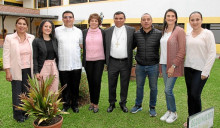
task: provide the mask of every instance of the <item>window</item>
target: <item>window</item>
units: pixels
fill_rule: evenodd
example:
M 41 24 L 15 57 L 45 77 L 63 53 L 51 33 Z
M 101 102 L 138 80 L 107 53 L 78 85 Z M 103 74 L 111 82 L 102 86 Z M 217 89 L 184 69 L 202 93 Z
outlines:
M 56 6 L 60 6 L 61 4 L 61 0 L 49 0 L 50 2 L 49 3 L 49 7 Z
M 48 7 L 47 6 L 47 0 L 38 0 L 38 8 Z
M 82 3 L 88 2 L 88 0 L 69 0 L 69 4 Z
M 4 5 L 9 5 L 16 6 L 23 7 L 23 5 L 18 3 L 6 2 L 5 0 Z
M 61 4 L 61 0 L 48 0 L 49 2 L 49 7 L 56 6 L 60 6 Z M 38 2 L 38 8 L 48 7 L 47 6 L 47 0 L 37 0 Z
M 220 35 L 219 37 L 220 33 L 220 24 L 210 24 L 210 29 L 213 33 L 215 38 L 216 44 L 220 44 Z
M 101 1 L 107 1 L 105 0 L 89 0 L 89 2 Z

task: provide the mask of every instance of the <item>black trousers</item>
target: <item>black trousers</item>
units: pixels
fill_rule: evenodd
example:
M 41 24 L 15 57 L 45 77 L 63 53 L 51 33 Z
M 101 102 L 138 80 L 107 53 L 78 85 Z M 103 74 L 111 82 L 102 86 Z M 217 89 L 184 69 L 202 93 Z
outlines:
M 96 61 L 86 61 L 86 65 L 85 68 L 86 72 L 89 85 L 90 101 L 92 103 L 98 105 L 99 101 L 101 85 L 102 76 L 104 67 L 104 60 L 100 60 Z
M 28 74 L 31 78 L 31 69 L 29 68 L 25 69 L 22 69 L 22 81 L 18 80 L 12 80 L 11 84 L 12 86 L 12 94 L 13 110 L 13 115 L 14 119 L 18 120 L 19 119 L 24 118 L 26 112 L 21 110 L 19 110 L 14 106 L 18 106 L 22 103 L 20 99 L 19 100 L 19 96 L 21 93 L 25 93 L 27 94 L 28 92 L 27 87 L 29 87 L 27 80 L 28 80 Z
M 127 59 L 119 60 L 120 59 L 115 59 L 111 57 L 110 58 L 108 68 L 108 74 L 109 92 L 109 101 L 110 105 L 116 104 L 114 103 L 118 100 L 116 100 L 116 92 L 118 77 L 120 74 L 120 105 L 125 105 L 127 101 L 128 88 L 129 84 L 131 70 L 132 69 L 128 67 L 128 63 Z
M 63 103 L 63 108 L 67 109 L 71 107 L 78 107 L 79 90 L 79 86 L 81 77 L 81 69 L 76 69 L 78 70 L 66 71 L 59 71 L 59 74 L 61 86 L 62 88 L 66 83 L 67 85 L 67 87 L 63 90 L 62 95 L 63 100 L 64 104 Z
M 190 116 L 201 111 L 202 110 L 201 99 L 201 94 L 204 86 L 207 80 L 208 79 L 202 80 L 201 79 L 201 74 L 202 72 L 191 68 L 185 67 L 184 70 L 186 86 L 187 86 L 188 103 L 188 112 L 189 116 Z

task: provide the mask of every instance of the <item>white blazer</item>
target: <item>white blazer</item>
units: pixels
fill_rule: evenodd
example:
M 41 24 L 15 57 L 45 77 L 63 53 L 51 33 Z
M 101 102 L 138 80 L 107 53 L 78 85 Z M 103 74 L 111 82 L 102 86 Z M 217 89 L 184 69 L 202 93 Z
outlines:
M 20 55 L 19 46 L 19 42 L 17 38 L 17 32 L 16 32 L 13 34 L 7 35 L 4 42 L 3 49 L 3 68 L 5 69 L 9 68 L 12 75 L 12 80 L 22 80 L 21 60 Z M 27 38 L 31 48 L 32 53 L 31 58 L 31 74 L 33 77 L 33 56 L 32 58 L 33 52 L 32 47 L 32 43 L 35 37 L 34 36 L 30 34 L 26 34 L 26 38 Z

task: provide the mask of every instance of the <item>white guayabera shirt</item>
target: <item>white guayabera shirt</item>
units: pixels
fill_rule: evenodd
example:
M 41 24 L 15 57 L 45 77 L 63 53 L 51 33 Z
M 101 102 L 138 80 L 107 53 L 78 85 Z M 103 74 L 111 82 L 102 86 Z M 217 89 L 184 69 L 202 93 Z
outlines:
M 58 50 L 59 66 L 59 70 L 62 71 L 70 71 L 76 69 L 80 69 L 82 68 L 81 57 L 80 49 L 81 49 L 79 45 L 82 44 L 82 31 L 78 28 L 74 26 L 72 28 L 68 28 L 63 25 L 64 26 L 57 27 L 55 30 L 55 34 L 58 41 Z

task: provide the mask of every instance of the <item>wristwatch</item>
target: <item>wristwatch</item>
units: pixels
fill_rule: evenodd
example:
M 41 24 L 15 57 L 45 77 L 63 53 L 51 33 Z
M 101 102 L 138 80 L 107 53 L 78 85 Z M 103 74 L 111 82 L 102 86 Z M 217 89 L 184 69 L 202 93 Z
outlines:
M 176 66 L 174 63 L 172 66 L 175 70 Z

